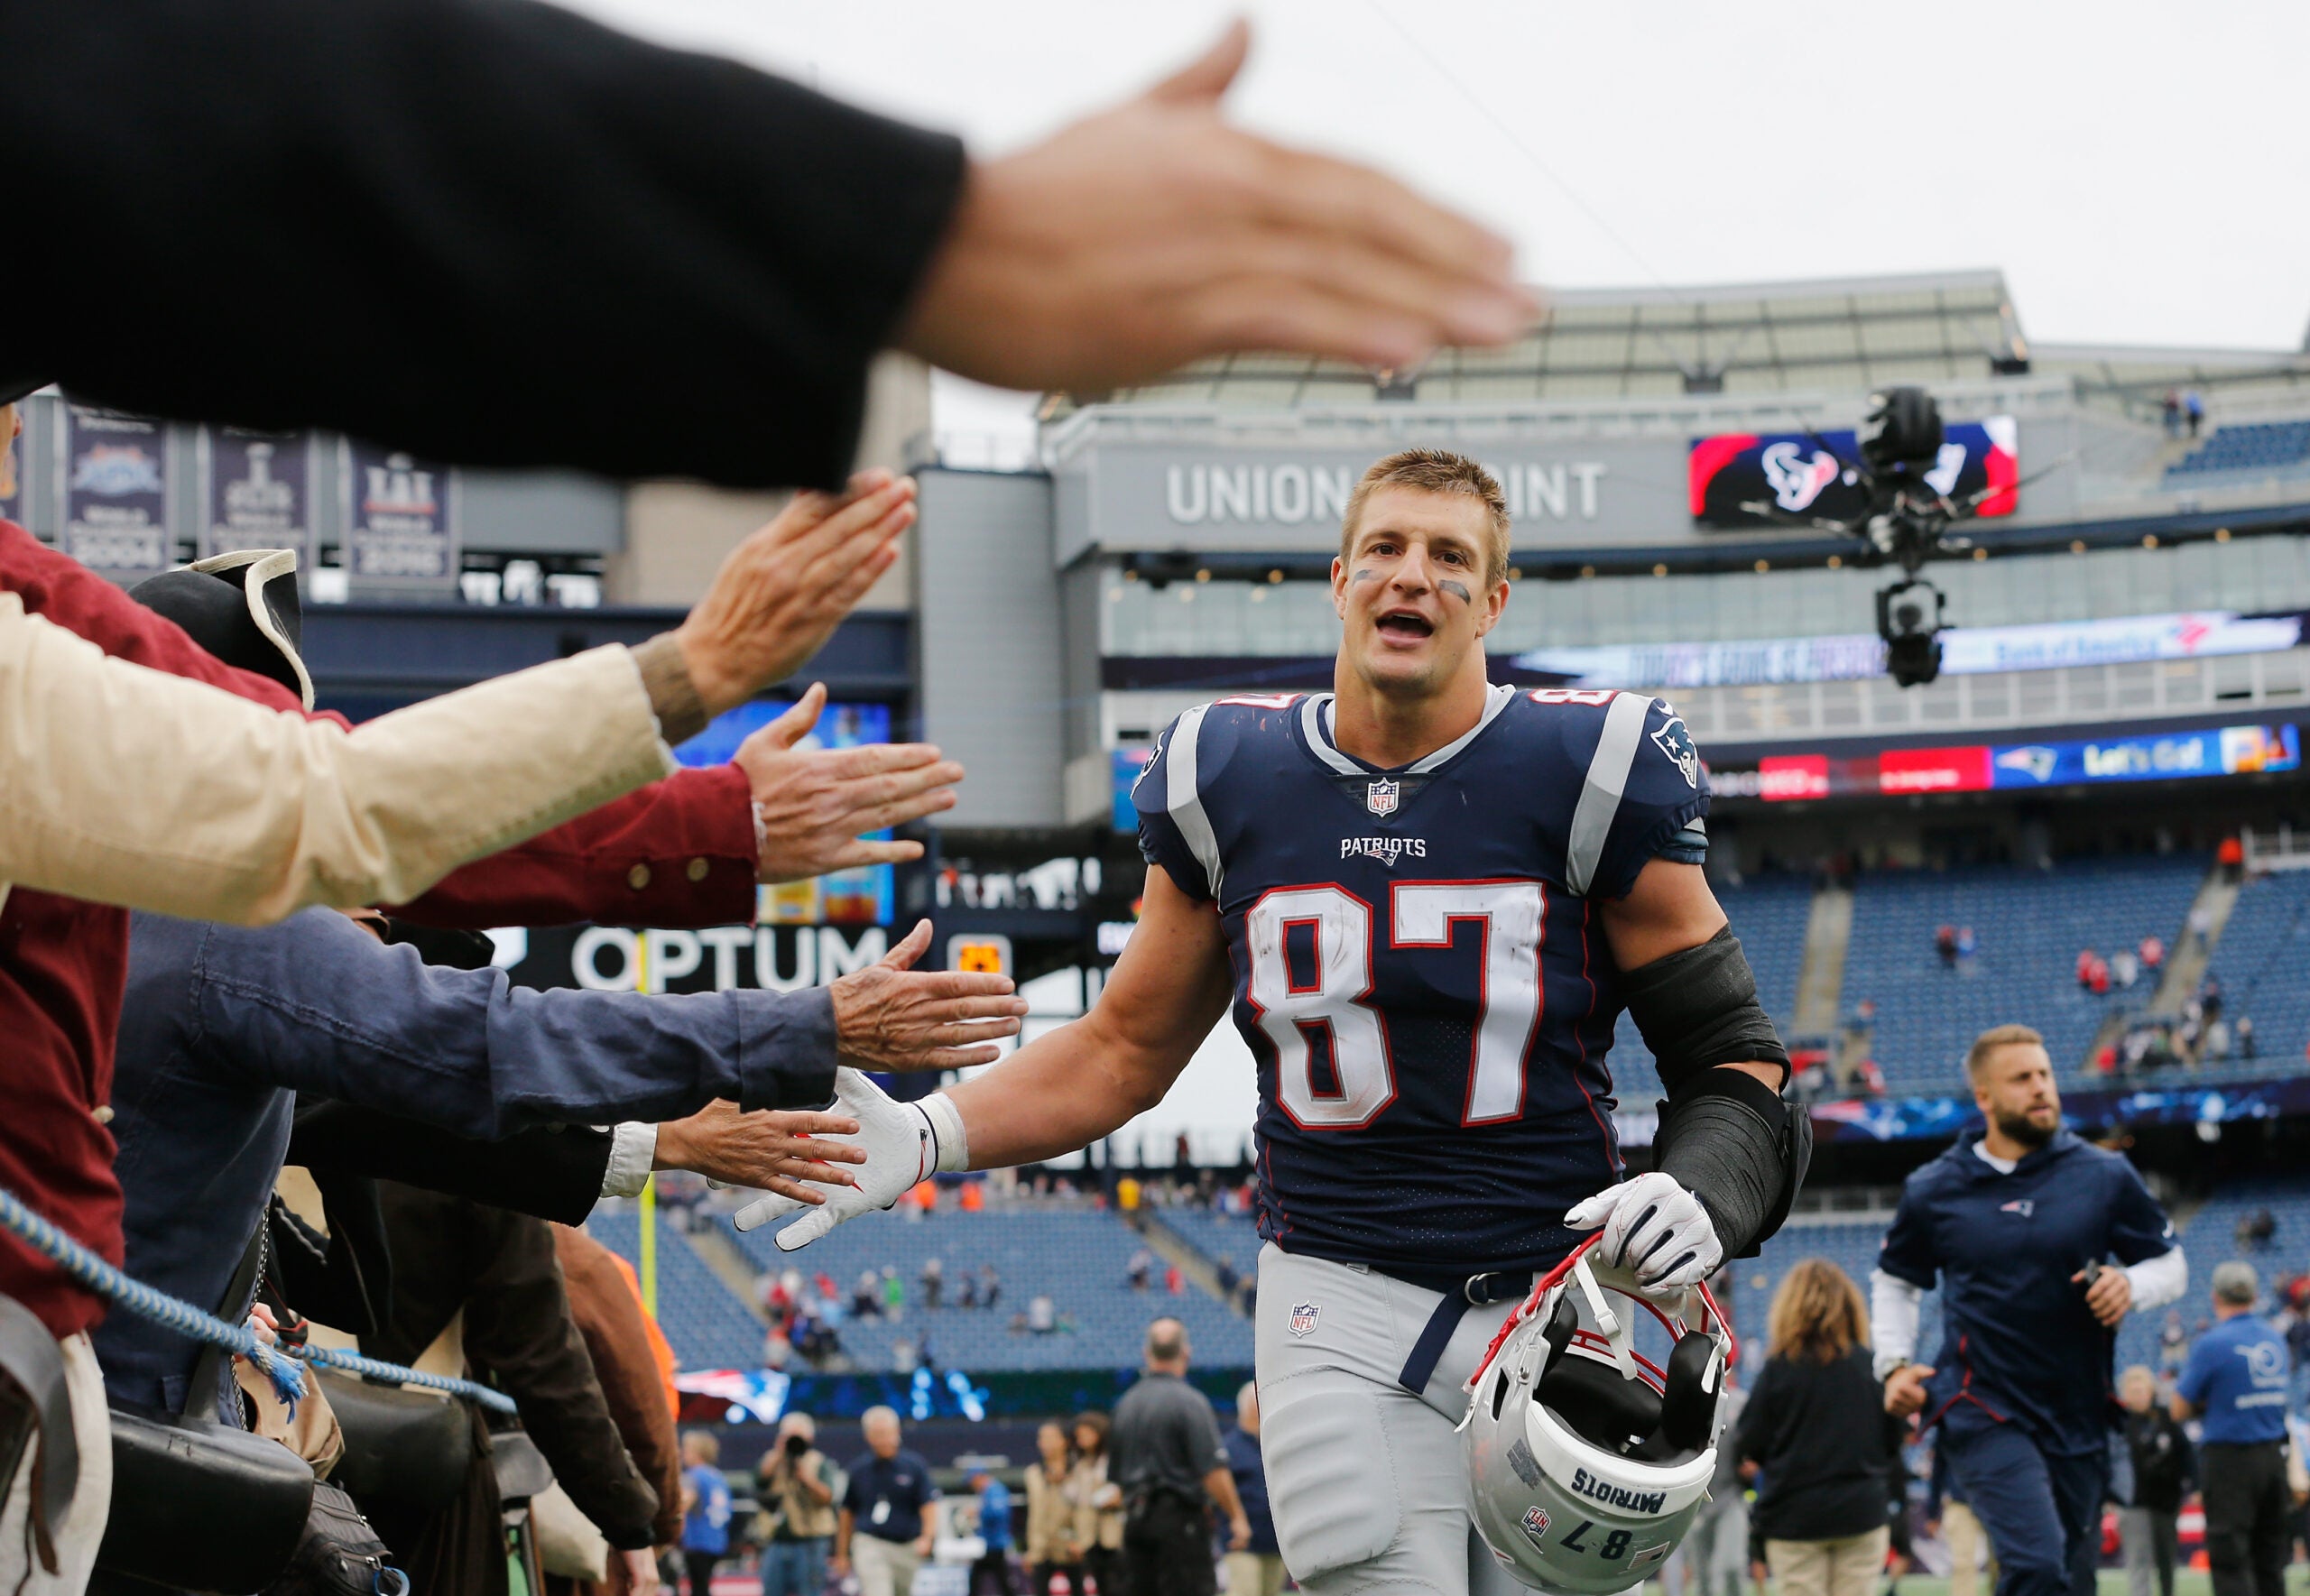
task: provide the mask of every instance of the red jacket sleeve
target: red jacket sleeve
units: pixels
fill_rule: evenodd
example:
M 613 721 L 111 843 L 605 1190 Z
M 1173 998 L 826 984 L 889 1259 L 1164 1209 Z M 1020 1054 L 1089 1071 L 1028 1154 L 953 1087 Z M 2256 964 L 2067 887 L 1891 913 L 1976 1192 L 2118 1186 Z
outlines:
M 393 911 L 430 925 L 467 928 L 597 922 L 670 928 L 752 923 L 755 915 L 757 853 L 749 783 L 736 765 L 726 765 L 678 772 L 516 847 L 461 868 L 416 901 Z
M 680 928 L 753 921 L 757 849 L 748 783 L 742 770 L 727 766 L 678 773 L 501 853 L 463 867 L 400 912 L 424 923 L 459 927 L 562 924 L 587 920 Z M 302 713 L 296 696 L 267 678 L 227 666 L 195 643 L 179 626 L 14 523 L 0 520 L 0 586 L 18 595 L 26 609 L 134 663 L 209 684 L 279 711 Z M 346 724 L 344 717 L 326 712 L 313 716 Z

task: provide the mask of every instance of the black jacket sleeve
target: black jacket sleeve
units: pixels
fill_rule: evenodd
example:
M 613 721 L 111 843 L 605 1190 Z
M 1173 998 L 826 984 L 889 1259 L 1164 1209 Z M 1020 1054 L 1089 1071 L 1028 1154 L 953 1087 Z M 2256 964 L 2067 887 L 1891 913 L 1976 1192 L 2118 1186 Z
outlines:
M 873 115 L 729 61 L 649 45 L 530 0 L 0 0 L 0 62 L 6 63 L 10 213 L 39 226 L 0 254 L 0 299 L 14 308 L 8 367 L 60 381 L 77 395 L 148 413 L 272 427 L 323 426 L 475 466 L 568 465 L 615 475 L 681 475 L 751 487 L 838 484 L 855 448 L 869 358 L 889 336 L 943 231 L 965 171 L 959 143 Z
M 313 1169 L 393 1180 L 572 1225 L 581 1224 L 598 1200 L 612 1149 L 612 1134 L 586 1126 L 539 1127 L 494 1142 L 468 1139 L 419 1121 L 341 1102 L 306 1099 L 299 1103 L 286 1162 Z

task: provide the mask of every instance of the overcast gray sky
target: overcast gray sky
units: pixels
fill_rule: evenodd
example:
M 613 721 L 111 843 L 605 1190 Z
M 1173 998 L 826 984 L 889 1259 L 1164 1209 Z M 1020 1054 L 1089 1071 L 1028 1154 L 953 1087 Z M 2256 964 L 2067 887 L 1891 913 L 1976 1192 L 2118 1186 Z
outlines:
M 1945 0 L 1928 5 L 1506 4 L 1499 0 L 1173 0 L 1161 6 L 1033 0 L 579 0 L 579 9 L 662 41 L 725 52 L 897 115 L 960 132 L 980 153 L 1011 149 L 1128 91 L 1199 49 L 1232 14 L 1252 17 L 1255 54 L 1231 102 L 1243 122 L 1283 139 L 1363 157 L 1475 214 L 1516 240 L 1530 280 L 1569 286 L 1686 284 L 1989 266 L 2005 270 L 2027 332 L 2035 339 L 2292 349 L 2310 316 L 2310 143 L 2299 110 L 2302 63 L 2310 57 L 2310 7 L 2296 4 L 2000 4 Z M 993 412 L 946 386 L 942 426 Z

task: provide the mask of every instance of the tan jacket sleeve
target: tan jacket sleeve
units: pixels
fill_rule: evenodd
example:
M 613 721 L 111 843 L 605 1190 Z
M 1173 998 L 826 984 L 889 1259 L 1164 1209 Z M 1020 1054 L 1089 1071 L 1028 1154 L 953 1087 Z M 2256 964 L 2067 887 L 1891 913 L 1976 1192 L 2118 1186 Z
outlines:
M 0 592 L 0 881 L 171 915 L 255 925 L 310 905 L 408 901 L 458 865 L 533 835 L 668 773 L 673 766 L 632 654 L 609 646 L 498 678 L 380 717 L 352 730 L 274 712 L 208 686 L 108 658 L 88 641 L 24 611 L 16 595 Z

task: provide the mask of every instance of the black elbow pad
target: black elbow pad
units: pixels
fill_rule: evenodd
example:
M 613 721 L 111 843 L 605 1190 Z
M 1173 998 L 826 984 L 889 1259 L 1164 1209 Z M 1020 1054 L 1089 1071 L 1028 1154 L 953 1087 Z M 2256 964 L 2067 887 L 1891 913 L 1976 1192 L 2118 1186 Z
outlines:
M 1737 937 L 1727 926 L 1706 942 L 1624 973 L 1622 981 L 1622 1000 L 1658 1063 L 1662 1081 L 1673 1096 L 1686 1081 L 1719 1064 L 1751 1062 L 1778 1063 L 1787 1081 L 1790 1058 L 1758 1001 L 1754 978 Z

